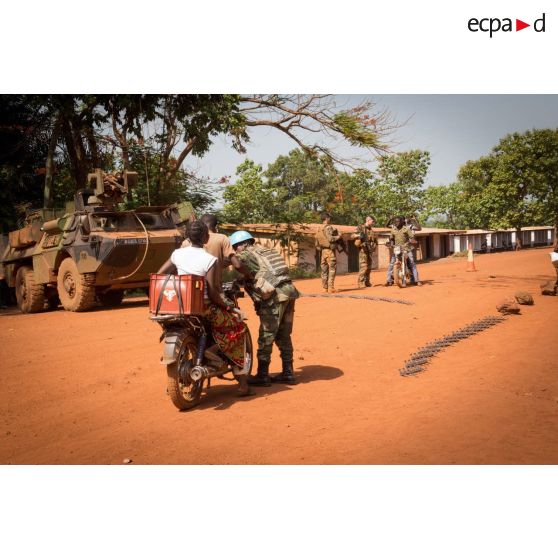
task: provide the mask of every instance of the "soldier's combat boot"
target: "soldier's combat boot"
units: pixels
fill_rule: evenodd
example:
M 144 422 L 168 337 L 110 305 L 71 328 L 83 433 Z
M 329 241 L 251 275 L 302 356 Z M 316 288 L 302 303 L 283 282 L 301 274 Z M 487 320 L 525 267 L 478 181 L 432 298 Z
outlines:
M 255 386 L 266 387 L 271 385 L 271 378 L 269 374 L 269 362 L 266 362 L 258 360 L 258 366 L 257 375 L 248 377 L 248 384 Z
M 293 385 L 296 384 L 296 379 L 294 375 L 293 368 L 293 361 L 283 361 L 282 371 L 281 373 L 271 377 L 271 381 L 275 383 L 285 383 Z

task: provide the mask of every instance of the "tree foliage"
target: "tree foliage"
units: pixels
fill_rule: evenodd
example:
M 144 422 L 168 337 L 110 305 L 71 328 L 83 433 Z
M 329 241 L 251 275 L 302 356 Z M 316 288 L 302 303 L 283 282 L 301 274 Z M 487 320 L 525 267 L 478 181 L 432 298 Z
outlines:
M 374 200 L 373 212 L 380 223 L 385 224 L 392 216 L 399 215 L 409 216 L 419 214 L 423 208 L 423 190 L 430 163 L 430 155 L 427 151 L 413 150 L 382 157 L 379 164 L 373 184 L 373 191 L 372 196 Z
M 540 225 L 558 222 L 558 206 L 556 202 L 558 171 L 558 130 L 542 129 L 506 135 L 493 149 L 490 154 L 475 161 L 469 161 L 461 168 L 458 176 L 468 214 L 468 226 L 492 229 L 505 228 L 513 228 L 519 231 L 522 227 L 530 225 Z
M 18 226 L 18 216 L 26 207 L 40 205 L 42 201 L 42 189 L 44 178 L 38 171 L 45 164 L 47 138 L 36 124 L 39 119 L 39 114 L 35 107 L 21 102 L 21 96 L 4 96 L 4 100 L 0 104 L 0 232 L 6 232 Z
M 429 167 L 429 153 L 421 151 L 405 152 L 383 157 L 376 172 L 361 170 L 350 173 L 337 170 L 324 158 L 319 158 L 299 150 L 293 150 L 286 156 L 281 156 L 265 170 L 248 160 L 236 170 L 240 179 L 227 187 L 224 194 L 225 204 L 223 211 L 224 218 L 236 222 L 302 223 L 319 222 L 319 212 L 325 209 L 333 213 L 335 222 L 341 224 L 353 224 L 361 221 L 368 214 L 374 215 L 380 224 L 396 214 L 413 215 L 422 208 L 421 190 Z
M 127 204 L 146 203 L 165 204 L 187 195 L 201 207 L 208 207 L 215 198 L 217 184 L 198 176 L 187 165 L 189 156 L 204 156 L 217 136 L 223 135 L 230 139 L 235 150 L 243 152 L 254 127 L 270 127 L 287 135 L 308 157 L 321 158 L 331 167 L 335 164 L 352 165 L 355 157 L 343 155 L 339 145 L 348 144 L 370 153 L 383 152 L 388 148 L 388 136 L 396 127 L 388 113 L 377 111 L 369 100 L 351 107 L 338 107 L 332 95 L 211 95 L 33 95 L 3 96 L 2 101 L 8 125 L 14 129 L 26 129 L 25 139 L 30 147 L 38 137 L 41 148 L 34 151 L 35 160 L 30 166 L 31 174 L 19 172 L 17 179 L 12 171 L 17 167 L 17 156 L 12 151 L 0 170 L 10 196 L 18 200 L 22 191 L 17 184 L 24 182 L 27 189 L 31 189 L 34 206 L 41 197 L 45 206 L 51 206 L 86 185 L 87 174 L 97 167 L 107 170 L 122 168 L 137 171 L 140 177 L 140 185 Z M 293 210 L 307 208 L 310 202 L 300 197 L 294 202 L 289 194 L 287 202 Z M 43 169 L 40 175 L 34 174 L 37 169 Z
M 461 183 L 453 183 L 446 186 L 431 186 L 425 189 L 423 193 L 423 210 L 421 214 L 421 220 L 427 222 L 433 226 L 443 228 L 460 229 L 467 228 L 470 223 L 474 222 L 476 215 L 471 209 L 471 204 L 466 199 Z

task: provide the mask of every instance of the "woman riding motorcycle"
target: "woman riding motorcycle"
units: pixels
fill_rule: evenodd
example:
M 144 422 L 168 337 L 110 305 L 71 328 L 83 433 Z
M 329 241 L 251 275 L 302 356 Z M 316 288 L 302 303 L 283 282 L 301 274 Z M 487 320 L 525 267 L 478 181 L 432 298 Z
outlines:
M 157 273 L 161 274 L 178 273 L 179 275 L 190 274 L 205 277 L 205 295 L 206 309 L 204 317 L 210 323 L 216 344 L 205 351 L 209 357 L 215 358 L 215 354 L 218 350 L 234 363 L 234 375 L 239 384 L 238 396 L 245 396 L 253 394 L 247 380 L 247 372 L 244 368 L 244 355 L 246 327 L 239 314 L 233 311 L 234 306 L 224 301 L 217 286 L 220 279 L 215 263 L 217 259 L 204 250 L 203 246 L 209 239 L 208 227 L 202 222 L 198 220 L 189 225 L 188 234 L 191 246 L 174 250 L 170 257 L 161 267 Z

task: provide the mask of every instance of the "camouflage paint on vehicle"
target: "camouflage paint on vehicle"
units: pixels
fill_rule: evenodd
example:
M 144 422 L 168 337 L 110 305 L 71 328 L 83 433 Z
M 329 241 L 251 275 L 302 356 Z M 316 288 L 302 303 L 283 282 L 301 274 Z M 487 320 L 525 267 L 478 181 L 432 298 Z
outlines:
M 4 249 L 0 256 L 0 270 L 9 286 L 18 289 L 23 301 L 26 290 L 34 293 L 36 299 L 33 305 L 22 303 L 22 311 L 38 311 L 40 297 L 52 302 L 57 296 L 68 310 L 85 310 L 92 305 L 91 288 L 95 290 L 95 298 L 119 303 L 118 293 L 107 296 L 107 292 L 148 286 L 149 274 L 156 271 L 183 239 L 181 229 L 194 215 L 193 206 L 187 202 L 165 206 L 147 206 L 125 211 L 118 210 L 118 205 L 136 183 L 137 175 L 131 172 L 108 174 L 98 170 L 87 177 L 94 188 L 77 192 L 73 202 L 68 203 L 65 209 L 42 209 L 28 212 L 23 228 L 3 236 Z M 63 303 L 69 296 L 82 296 L 71 291 L 82 282 L 90 298 L 81 304 Z M 63 260 L 71 259 L 75 266 L 66 263 L 67 281 L 59 280 L 58 273 Z M 18 284 L 18 272 L 23 266 L 26 272 L 20 271 Z

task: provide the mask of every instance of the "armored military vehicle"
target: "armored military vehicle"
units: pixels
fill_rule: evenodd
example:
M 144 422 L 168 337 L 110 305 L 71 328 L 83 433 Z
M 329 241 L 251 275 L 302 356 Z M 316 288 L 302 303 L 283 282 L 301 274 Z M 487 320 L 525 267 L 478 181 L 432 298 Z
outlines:
M 118 206 L 137 182 L 137 174 L 129 171 L 108 174 L 98 169 L 88 176 L 88 188 L 77 192 L 65 210 L 47 209 L 28 211 L 23 228 L 9 233 L 3 240 L 5 247 L 0 256 L 0 274 L 15 291 L 18 307 L 25 313 L 35 313 L 47 307 L 56 308 L 60 302 L 67 311 L 85 311 L 100 303 L 107 306 L 116 306 L 122 302 L 124 290 L 148 287 L 149 274 L 156 271 L 183 239 L 182 228 L 194 215 L 192 205 L 188 202 L 166 206 L 147 206 L 125 211 L 119 210 Z

